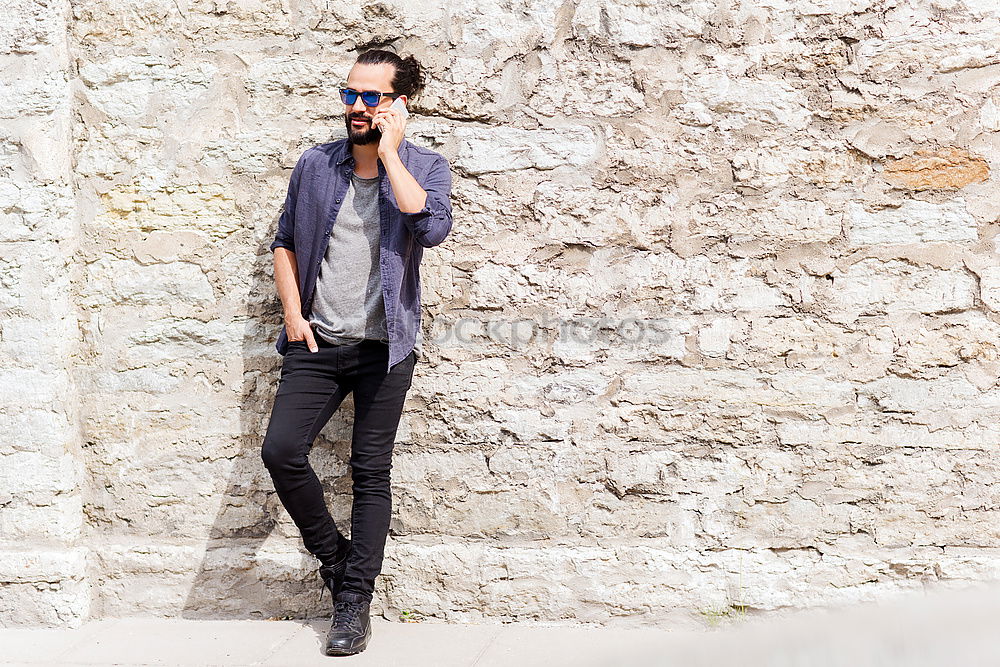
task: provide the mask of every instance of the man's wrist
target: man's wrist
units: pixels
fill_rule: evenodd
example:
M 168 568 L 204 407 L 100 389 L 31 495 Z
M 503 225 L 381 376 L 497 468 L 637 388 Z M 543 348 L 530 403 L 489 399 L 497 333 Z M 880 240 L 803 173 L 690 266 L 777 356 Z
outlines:
M 384 165 L 388 166 L 389 163 L 394 162 L 402 162 L 397 151 L 392 151 L 384 154 L 381 152 L 379 153 L 379 157 L 382 161 Z

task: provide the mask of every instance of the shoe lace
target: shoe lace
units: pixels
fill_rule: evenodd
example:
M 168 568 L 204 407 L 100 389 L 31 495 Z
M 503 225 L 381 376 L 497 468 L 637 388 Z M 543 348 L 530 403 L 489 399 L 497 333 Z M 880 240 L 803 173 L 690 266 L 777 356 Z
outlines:
M 357 623 L 361 612 L 364 607 L 364 603 L 346 600 L 344 601 L 336 601 L 334 607 L 334 616 L 333 623 L 334 627 L 347 628 Z

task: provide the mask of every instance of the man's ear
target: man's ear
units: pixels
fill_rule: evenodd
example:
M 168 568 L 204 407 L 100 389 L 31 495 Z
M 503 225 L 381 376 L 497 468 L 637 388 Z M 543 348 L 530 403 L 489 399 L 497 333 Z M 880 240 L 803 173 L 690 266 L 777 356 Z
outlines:
M 401 98 L 404 102 L 404 104 L 407 108 L 408 110 L 408 105 L 409 101 L 407 96 L 405 95 L 400 95 L 400 100 Z

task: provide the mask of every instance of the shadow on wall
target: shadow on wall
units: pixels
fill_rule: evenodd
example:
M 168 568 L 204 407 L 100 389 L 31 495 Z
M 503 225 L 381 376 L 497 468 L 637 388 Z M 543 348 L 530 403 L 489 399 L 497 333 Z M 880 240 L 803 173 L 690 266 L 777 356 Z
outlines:
M 219 492 L 219 508 L 209 531 L 205 553 L 189 586 L 181 614 L 185 618 L 235 617 L 261 619 L 315 618 L 332 612 L 330 597 L 318 573 L 319 562 L 305 550 L 296 527 L 283 508 L 261 458 L 261 449 L 280 375 L 282 358 L 274 347 L 283 320 L 273 281 L 272 256 L 265 248 L 256 258 L 244 299 L 246 321 L 243 336 L 239 442 L 225 488 Z M 309 458 L 327 492 L 327 503 L 340 531 L 350 537 L 351 481 L 348 466 L 354 398 L 350 394 L 316 439 Z M 270 227 L 276 229 L 278 214 Z

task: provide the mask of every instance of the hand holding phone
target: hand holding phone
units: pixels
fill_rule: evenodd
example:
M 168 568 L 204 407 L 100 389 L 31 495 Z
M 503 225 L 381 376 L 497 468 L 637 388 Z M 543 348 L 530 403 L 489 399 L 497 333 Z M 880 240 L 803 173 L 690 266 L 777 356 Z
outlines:
M 404 103 L 402 102 L 401 98 L 396 98 L 390 106 L 389 109 L 394 109 L 399 111 L 404 119 L 408 118 L 409 114 Z M 381 123 L 379 123 L 377 127 L 380 131 L 382 130 Z
M 397 97 L 389 107 L 391 109 L 395 109 L 401 112 L 403 119 L 408 118 L 409 114 L 405 104 L 403 103 L 402 98 Z

